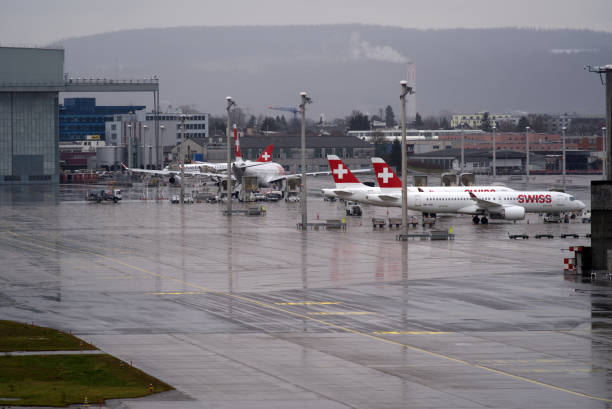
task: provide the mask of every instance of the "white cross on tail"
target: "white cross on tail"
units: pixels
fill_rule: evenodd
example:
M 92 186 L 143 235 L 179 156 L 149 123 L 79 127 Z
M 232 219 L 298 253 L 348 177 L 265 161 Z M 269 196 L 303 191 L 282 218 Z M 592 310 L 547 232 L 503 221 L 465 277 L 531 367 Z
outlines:
M 337 175 L 338 179 L 342 179 L 344 174 L 348 174 L 348 170 L 343 168 L 343 164 L 339 164 L 337 168 L 333 170 L 333 173 Z
M 387 184 L 390 177 L 391 178 L 393 176 L 392 173 L 391 174 L 386 166 L 384 169 L 383 167 L 383 172 L 377 174 L 378 178 L 380 178 L 382 179 L 384 184 Z

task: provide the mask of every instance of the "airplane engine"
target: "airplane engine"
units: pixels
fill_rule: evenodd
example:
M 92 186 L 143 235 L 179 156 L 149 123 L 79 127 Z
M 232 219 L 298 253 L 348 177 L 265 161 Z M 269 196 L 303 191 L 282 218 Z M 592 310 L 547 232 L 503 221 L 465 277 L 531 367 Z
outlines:
M 180 176 L 176 175 L 171 175 L 168 180 L 171 185 L 180 185 L 181 181 L 181 180 Z
M 522 220 L 525 216 L 525 209 L 520 206 L 510 206 L 503 209 L 500 213 L 492 214 L 490 215 L 491 219 L 517 220 Z
M 241 180 L 243 175 L 244 175 L 246 168 L 247 167 L 236 165 L 237 164 L 232 164 L 232 171 L 234 174 L 237 180 Z

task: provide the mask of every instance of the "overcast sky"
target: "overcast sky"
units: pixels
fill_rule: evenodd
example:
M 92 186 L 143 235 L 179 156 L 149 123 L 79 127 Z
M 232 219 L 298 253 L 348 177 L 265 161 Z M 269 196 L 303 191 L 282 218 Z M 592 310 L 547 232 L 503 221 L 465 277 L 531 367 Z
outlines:
M 241 25 L 277 25 L 355 23 L 375 24 L 419 28 L 465 28 L 500 27 L 581 28 L 612 32 L 612 0 L 361 0 L 232 0 L 226 1 L 180 0 L 0 0 L 0 44 L 45 44 L 65 38 L 129 29 L 155 27 Z

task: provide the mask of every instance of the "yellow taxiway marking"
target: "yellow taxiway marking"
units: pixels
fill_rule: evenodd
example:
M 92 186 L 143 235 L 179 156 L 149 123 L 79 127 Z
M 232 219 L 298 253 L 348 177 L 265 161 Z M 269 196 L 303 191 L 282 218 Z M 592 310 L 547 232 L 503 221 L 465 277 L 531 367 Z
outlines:
M 557 364 L 558 363 L 567 363 L 571 360 L 561 359 L 518 359 L 514 360 L 494 359 L 489 360 L 479 360 L 478 363 L 483 364 L 505 365 L 524 364 L 531 365 L 535 363 Z
M 157 295 L 192 295 L 207 294 L 204 292 L 154 292 L 150 294 Z
M 578 368 L 574 369 L 570 368 L 561 368 L 557 369 L 555 368 L 551 369 L 539 368 L 532 369 L 518 369 L 515 371 L 522 373 L 590 373 L 597 372 L 597 369 L 585 368 Z
M 374 331 L 373 334 L 378 335 L 433 335 L 444 334 L 448 334 L 451 332 L 435 331 Z
M 340 304 L 340 302 L 323 301 L 319 302 L 313 301 L 305 301 L 301 302 L 276 302 L 275 305 L 286 305 L 290 306 L 305 305 L 333 305 Z
M 309 312 L 306 314 L 311 315 L 363 315 L 370 315 L 375 314 L 374 312 L 360 311 L 335 311 L 325 312 L 319 311 L 321 312 Z
M 481 369 L 485 371 L 553 390 L 588 399 L 612 403 L 612 399 L 586 394 L 532 379 L 525 376 L 518 375 L 502 370 L 497 369 L 463 359 L 457 358 L 447 355 L 393 340 L 381 336 L 360 331 L 305 314 L 285 309 L 279 306 L 248 297 L 221 291 L 217 291 L 180 279 L 153 272 L 106 255 L 92 251 L 61 245 L 71 254 L 78 250 L 84 254 L 98 257 L 149 275 L 189 286 L 206 292 L 239 300 L 297 317 L 310 320 L 331 328 L 335 328 L 345 332 L 373 339 L 438 358 L 470 367 Z M 36 246 L 50 248 L 49 245 L 54 244 L 53 249 L 57 251 L 59 244 L 46 242 L 39 238 L 28 237 L 22 236 L 30 243 L 34 240 L 47 244 L 47 246 L 38 245 Z M 14 237 L 21 238 L 19 234 L 9 231 Z

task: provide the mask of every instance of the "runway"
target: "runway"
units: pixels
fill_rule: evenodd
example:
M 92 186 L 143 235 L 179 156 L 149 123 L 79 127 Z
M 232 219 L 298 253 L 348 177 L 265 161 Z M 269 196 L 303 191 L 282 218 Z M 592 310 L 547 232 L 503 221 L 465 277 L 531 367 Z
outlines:
M 563 274 L 563 251 L 571 245 L 589 245 L 589 239 L 509 240 L 508 233 L 589 233 L 591 226 L 574 221 L 570 224 L 544 225 L 536 214 L 519 223 L 499 222 L 473 227 L 470 217 L 442 217 L 435 228 L 454 228 L 455 241 L 395 241 L 396 230 L 374 231 L 369 221 L 372 216 L 387 217 L 386 208 L 365 207 L 362 218 L 348 218 L 346 231 L 298 231 L 299 203 L 266 203 L 266 217 L 222 216 L 224 205 L 198 204 L 184 206 L 136 200 L 98 205 L 72 199 L 70 190 L 3 192 L 0 228 L 0 311 L 3 318 L 68 329 L 101 348 L 176 387 L 180 394 L 152 400 L 127 400 L 120 403 L 129 408 L 519 408 L 605 408 L 611 406 L 612 289 L 605 282 L 589 283 Z M 343 206 L 317 198 L 316 187 L 330 184 L 324 179 L 310 183 L 309 219 L 342 218 Z M 582 201 L 589 194 L 578 185 L 573 193 Z M 401 209 L 390 209 L 390 215 L 397 216 Z

